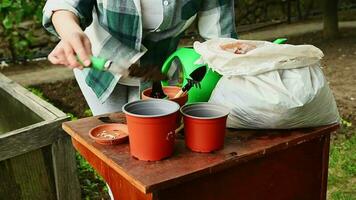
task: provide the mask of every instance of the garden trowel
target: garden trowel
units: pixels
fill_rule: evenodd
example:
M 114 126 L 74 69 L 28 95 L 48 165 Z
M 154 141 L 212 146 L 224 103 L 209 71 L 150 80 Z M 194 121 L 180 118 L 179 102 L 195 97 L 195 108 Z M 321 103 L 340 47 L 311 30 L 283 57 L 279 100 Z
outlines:
M 91 61 L 91 67 L 97 70 L 102 71 L 109 71 L 115 74 L 119 74 L 123 76 L 124 77 L 131 77 L 138 78 L 144 81 L 159 81 L 168 80 L 168 76 L 160 71 L 162 69 L 154 66 L 149 66 L 141 67 L 137 64 L 132 65 L 127 69 L 122 68 L 118 67 L 112 67 L 116 65 L 113 61 L 102 58 L 92 56 L 90 59 Z M 80 60 L 78 57 L 79 62 L 84 66 Z
M 198 88 L 201 88 L 201 84 L 200 83 L 203 79 L 207 71 L 207 67 L 206 66 L 202 66 L 195 69 L 189 76 L 192 78 L 187 78 L 187 82 L 182 88 L 176 95 L 174 98 L 177 98 L 185 94 L 186 93 L 194 86 Z

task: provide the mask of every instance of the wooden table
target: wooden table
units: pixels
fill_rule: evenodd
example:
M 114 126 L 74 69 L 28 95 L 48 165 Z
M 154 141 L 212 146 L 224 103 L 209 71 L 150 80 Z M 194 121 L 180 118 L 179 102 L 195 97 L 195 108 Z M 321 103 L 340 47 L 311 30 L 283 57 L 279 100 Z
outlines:
M 337 129 L 339 125 L 332 125 L 316 128 L 277 131 L 273 130 L 256 131 L 228 130 L 224 149 L 208 154 L 190 152 L 185 146 L 182 136 L 178 136 L 175 147 L 175 154 L 170 158 L 162 161 L 152 162 L 139 161 L 131 156 L 128 143 L 115 146 L 104 146 L 95 143 L 88 135 L 90 129 L 102 123 L 96 116 L 62 124 L 63 129 L 71 135 L 74 146 L 81 154 L 103 177 L 110 186 L 116 199 L 130 199 L 189 200 L 219 200 L 240 199 L 244 200 L 255 199 L 266 199 L 307 200 L 326 199 L 326 195 L 330 133 Z M 119 113 L 110 116 L 120 122 L 125 123 L 125 116 Z

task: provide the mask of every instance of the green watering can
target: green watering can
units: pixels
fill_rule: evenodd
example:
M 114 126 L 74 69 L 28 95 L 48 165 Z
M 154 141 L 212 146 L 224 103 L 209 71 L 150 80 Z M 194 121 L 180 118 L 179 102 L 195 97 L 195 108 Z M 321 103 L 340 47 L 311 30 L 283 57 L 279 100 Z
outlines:
M 184 81 L 183 79 L 183 85 L 187 84 L 187 78 L 191 78 L 189 75 L 196 69 L 204 65 L 199 64 L 194 64 L 201 56 L 192 48 L 180 48 L 175 52 L 167 59 L 163 65 L 162 69 L 162 73 L 167 74 L 171 66 L 172 62 L 176 59 L 180 61 L 182 69 Z M 215 72 L 210 69 L 208 69 L 203 79 L 200 83 L 201 84 L 201 88 L 192 87 L 189 91 L 188 99 L 188 103 L 199 102 L 207 102 L 209 99 L 211 94 L 217 83 L 221 77 L 221 75 Z M 166 86 L 169 84 L 165 81 L 161 83 Z
M 201 56 L 192 48 L 183 47 L 179 49 L 170 56 L 164 63 L 162 67 L 162 73 L 168 74 L 173 61 L 177 59 L 180 61 L 182 69 L 184 81 L 183 79 L 183 85 L 187 84 L 187 78 L 192 78 L 189 76 L 196 68 L 203 66 L 202 64 L 194 64 Z M 201 88 L 194 87 L 189 90 L 188 103 L 199 102 L 208 102 L 213 91 L 216 85 L 222 76 L 216 72 L 209 68 L 206 73 L 205 77 L 203 79 L 200 83 L 201 84 Z M 288 40 L 284 38 L 281 38 L 274 41 L 274 43 L 280 44 L 284 43 Z M 168 86 L 168 81 L 163 81 L 161 85 Z

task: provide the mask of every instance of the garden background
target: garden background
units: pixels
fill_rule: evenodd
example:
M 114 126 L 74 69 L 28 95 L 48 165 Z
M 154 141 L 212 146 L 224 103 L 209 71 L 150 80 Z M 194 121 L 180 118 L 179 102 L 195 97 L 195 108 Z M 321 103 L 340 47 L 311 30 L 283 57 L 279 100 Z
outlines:
M 240 37 L 246 39 L 272 40 L 278 37 L 287 37 L 290 44 L 312 44 L 322 49 L 325 54 L 323 61 L 323 69 L 326 76 L 334 93 L 342 119 L 342 126 L 338 133 L 333 133 L 329 167 L 328 198 L 335 200 L 343 200 L 356 199 L 356 114 L 356 29 L 356 0 L 339 0 L 337 8 L 338 13 L 339 29 L 337 34 L 325 40 L 323 29 L 323 19 L 327 19 L 325 6 L 323 0 L 236 0 L 235 4 L 237 27 Z M 52 66 L 45 58 L 58 41 L 56 37 L 49 35 L 41 26 L 42 11 L 45 1 L 15 0 L 1 0 L 0 8 L 0 72 L 23 85 L 37 95 L 51 103 L 68 114 L 72 120 L 92 115 L 76 83 L 70 70 L 59 66 Z M 81 186 L 82 199 L 108 199 L 107 189 L 101 178 L 80 155 L 77 155 L 78 174 Z M 194 25 L 187 33 L 181 45 L 183 46 L 190 45 L 198 36 Z

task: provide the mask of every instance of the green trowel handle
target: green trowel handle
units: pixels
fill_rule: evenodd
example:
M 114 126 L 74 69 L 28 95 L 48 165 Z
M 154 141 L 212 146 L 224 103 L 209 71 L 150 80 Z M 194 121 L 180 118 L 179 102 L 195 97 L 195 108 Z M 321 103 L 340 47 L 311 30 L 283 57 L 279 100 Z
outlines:
M 287 39 L 285 38 L 279 38 L 275 40 L 274 39 L 273 43 L 279 44 L 283 44 L 286 43 Z
M 108 60 L 103 58 L 92 56 L 90 58 L 91 63 L 90 67 L 95 68 L 93 69 L 99 70 L 101 71 L 105 69 L 105 64 L 106 64 Z M 84 66 L 83 62 L 82 61 L 79 57 L 78 55 L 77 58 L 77 59 L 79 63 L 83 66 Z

